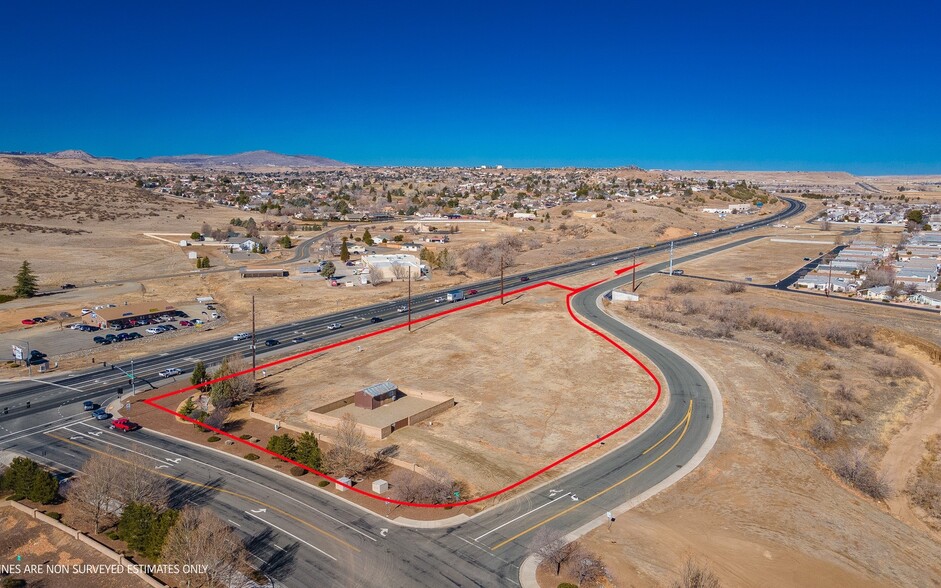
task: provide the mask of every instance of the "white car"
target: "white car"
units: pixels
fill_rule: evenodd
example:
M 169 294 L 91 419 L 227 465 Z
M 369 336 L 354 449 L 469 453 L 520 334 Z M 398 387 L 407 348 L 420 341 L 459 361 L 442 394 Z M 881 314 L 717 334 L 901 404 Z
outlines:
M 178 368 L 169 368 L 158 372 L 158 375 L 164 378 L 168 378 L 174 376 L 180 375 L 182 372 L 182 370 Z
M 446 301 L 447 300 L 443 297 L 437 297 L 434 299 L 434 303 L 442 303 Z
M 92 309 L 86 308 L 81 309 L 81 315 L 86 315 L 92 312 Z
M 251 334 L 246 332 L 242 332 L 244 333 L 239 333 L 233 336 L 232 339 L 234 341 L 241 341 L 246 340 L 251 338 Z
M 80 323 L 76 323 L 76 324 L 69 325 L 69 327 L 68 328 L 72 330 L 81 330 L 81 327 L 84 325 Z
M 160 327 L 151 327 L 146 329 L 146 332 L 150 334 L 158 334 L 163 332 L 163 329 Z
M 330 330 L 336 330 L 342 328 L 342 324 L 340 323 L 333 323 L 326 327 Z
M 212 312 L 209 316 L 213 319 L 219 319 L 220 317 L 220 315 L 216 312 Z
M 408 309 L 407 306 L 403 305 L 401 306 L 400 306 L 396 309 L 398 313 L 402 313 L 407 312 Z

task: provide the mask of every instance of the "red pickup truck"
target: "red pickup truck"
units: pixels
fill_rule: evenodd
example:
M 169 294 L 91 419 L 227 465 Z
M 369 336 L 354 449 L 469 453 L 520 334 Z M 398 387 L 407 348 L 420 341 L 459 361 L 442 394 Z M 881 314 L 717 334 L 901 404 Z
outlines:
M 139 425 L 130 421 L 129 419 L 125 418 L 120 418 L 112 421 L 110 428 L 118 430 L 124 432 L 132 431 L 138 428 Z

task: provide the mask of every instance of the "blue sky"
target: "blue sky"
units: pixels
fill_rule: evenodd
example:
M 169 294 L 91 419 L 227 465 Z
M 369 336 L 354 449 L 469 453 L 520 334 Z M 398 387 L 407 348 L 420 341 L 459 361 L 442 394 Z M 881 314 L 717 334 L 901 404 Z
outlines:
M 941 173 L 941 57 L 940 2 L 751 1 L 720 2 L 647 2 L 303 3 L 272 8 L 257 2 L 8 3 L 4 8 L 5 31 L 0 37 L 0 150 L 46 151 L 76 148 L 101 156 L 132 157 L 192 153 L 229 153 L 257 149 L 320 155 L 359 164 L 556 166 L 563 165 L 612 166 L 633 164 L 661 168 L 846 170 L 861 173 Z

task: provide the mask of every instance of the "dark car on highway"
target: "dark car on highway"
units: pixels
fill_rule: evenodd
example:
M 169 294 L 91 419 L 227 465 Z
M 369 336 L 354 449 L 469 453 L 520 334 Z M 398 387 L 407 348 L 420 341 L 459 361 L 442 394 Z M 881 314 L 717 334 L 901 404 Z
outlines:
M 519 280 L 522 282 L 527 282 L 529 281 L 529 277 L 528 276 L 524 276 Z
M 275 346 L 279 344 L 279 341 L 275 339 L 268 339 L 263 342 L 266 347 L 270 347 Z
M 371 319 L 371 323 L 378 323 L 383 321 L 383 319 L 382 318 L 377 316 L 378 317 L 372 317 Z

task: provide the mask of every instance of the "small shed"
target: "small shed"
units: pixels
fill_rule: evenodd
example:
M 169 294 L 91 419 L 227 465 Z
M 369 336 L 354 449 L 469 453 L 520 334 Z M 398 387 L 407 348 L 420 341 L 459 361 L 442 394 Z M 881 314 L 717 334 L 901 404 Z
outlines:
M 378 479 L 372 482 L 372 490 L 374 494 L 382 494 L 389 490 L 389 485 L 387 481 L 380 479 Z
M 354 403 L 356 407 L 372 410 L 381 406 L 392 402 L 396 400 L 398 392 L 397 386 L 390 381 L 386 381 L 370 386 L 358 391 L 354 395 Z
M 348 477 L 341 477 L 337 479 L 336 490 L 341 492 L 346 491 L 348 486 L 352 486 L 352 480 Z

